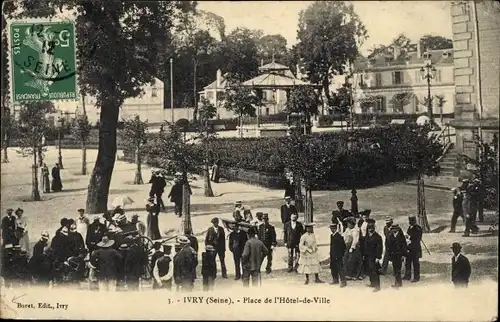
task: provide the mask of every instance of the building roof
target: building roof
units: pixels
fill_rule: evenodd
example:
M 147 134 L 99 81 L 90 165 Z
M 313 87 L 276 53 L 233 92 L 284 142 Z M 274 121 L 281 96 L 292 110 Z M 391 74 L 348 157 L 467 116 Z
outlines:
M 305 82 L 290 76 L 273 73 L 264 73 L 252 79 L 246 81 L 241 84 L 243 86 L 257 87 L 264 88 L 289 88 L 295 86 L 306 85 L 310 85 Z
M 225 74 L 221 76 L 221 83 L 219 87 L 216 86 L 217 80 L 214 81 L 208 85 L 204 87 L 204 90 L 209 89 L 219 89 L 223 90 L 228 85 L 227 83 L 227 79 L 228 73 L 225 73 Z
M 418 57 L 417 51 L 410 51 L 410 52 L 401 54 L 397 59 L 393 59 L 392 55 L 387 55 L 381 54 L 369 59 L 362 56 L 358 57 L 354 63 L 354 68 L 357 70 L 363 70 L 381 67 L 417 65 L 425 65 L 427 58 L 425 58 L 425 54 L 429 53 L 432 65 L 453 65 L 453 50 L 451 47 L 450 49 L 430 50 L 422 54 L 422 57 Z
M 267 64 L 260 67 L 259 68 L 260 71 L 265 71 L 282 70 L 289 70 L 289 67 L 286 66 L 275 62 L 274 61 L 272 62 Z

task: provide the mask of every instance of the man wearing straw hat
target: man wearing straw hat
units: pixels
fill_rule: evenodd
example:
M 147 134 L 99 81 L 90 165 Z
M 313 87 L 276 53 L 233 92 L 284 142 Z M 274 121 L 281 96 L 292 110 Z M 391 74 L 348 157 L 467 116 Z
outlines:
M 205 248 L 206 251 L 202 253 L 202 267 L 201 271 L 203 279 L 203 291 L 213 290 L 217 273 L 215 248 L 211 245 L 207 245 Z
M 196 277 L 196 266 L 198 265 L 198 261 L 194 249 L 190 245 L 189 239 L 185 236 L 180 236 L 177 241 L 183 248 L 174 256 L 174 278 L 175 282 L 179 287 L 181 291 L 189 292 L 193 290 Z
M 120 266 L 123 262 L 122 256 L 112 247 L 116 241 L 110 239 L 105 235 L 97 245 L 100 248 L 93 252 L 90 259 L 91 268 L 97 269 L 96 276 L 100 291 L 109 291 L 113 292 L 116 291 L 116 285 Z

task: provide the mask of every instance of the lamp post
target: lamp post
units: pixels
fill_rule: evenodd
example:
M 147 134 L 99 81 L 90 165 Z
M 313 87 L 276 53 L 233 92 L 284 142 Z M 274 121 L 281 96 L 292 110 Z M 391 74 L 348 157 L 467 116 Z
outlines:
M 173 58 L 170 58 L 170 93 L 171 111 L 171 119 L 172 125 L 174 122 L 174 114 L 173 95 Z
M 358 214 L 358 202 L 357 191 L 355 187 L 355 177 L 353 168 L 352 163 L 353 160 L 352 155 L 352 151 L 354 150 L 355 138 L 351 136 L 349 136 L 347 142 L 347 147 L 349 154 L 350 167 L 351 177 L 351 199 L 350 197 L 351 203 L 351 212 L 354 216 Z
M 60 168 L 63 169 L 64 169 L 62 161 L 61 142 L 62 137 L 62 133 L 64 122 L 64 118 L 62 117 L 62 113 L 61 111 L 61 115 L 58 120 L 58 162 Z
M 432 108 L 431 89 L 431 80 L 435 78 L 436 76 L 436 70 L 434 66 L 432 64 L 430 58 L 430 53 L 429 55 L 429 59 L 427 60 L 426 61 L 426 65 L 420 69 L 421 77 L 427 81 L 428 96 L 427 107 L 428 111 L 427 112 L 431 125 L 433 122 L 433 112 Z

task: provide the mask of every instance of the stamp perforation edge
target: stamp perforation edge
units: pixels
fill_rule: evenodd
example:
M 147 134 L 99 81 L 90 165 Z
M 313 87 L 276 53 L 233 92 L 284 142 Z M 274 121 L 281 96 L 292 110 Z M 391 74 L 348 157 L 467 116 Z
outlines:
M 8 47 L 7 62 L 6 68 L 8 73 L 9 85 L 9 90 L 7 94 L 8 101 L 12 106 L 12 108 L 19 103 L 14 103 L 13 78 L 12 62 L 13 58 L 12 42 L 11 28 L 12 24 L 23 24 L 64 23 L 71 23 L 73 27 L 75 62 L 75 79 L 76 97 L 73 99 L 63 98 L 53 99 L 48 101 L 67 102 L 71 102 L 78 103 L 80 100 L 80 90 L 78 73 L 79 61 L 79 55 L 77 43 L 78 37 L 76 30 L 76 18 L 73 13 L 72 17 L 42 17 L 38 18 L 6 19 L 6 28 L 3 32 L 7 32 L 7 43 Z

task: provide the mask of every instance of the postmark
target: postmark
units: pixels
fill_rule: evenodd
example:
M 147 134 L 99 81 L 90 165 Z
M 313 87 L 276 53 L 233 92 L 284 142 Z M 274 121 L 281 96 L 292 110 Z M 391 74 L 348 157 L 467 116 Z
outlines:
M 11 21 L 8 28 L 9 44 L 11 99 L 13 103 L 40 101 L 78 100 L 76 43 L 75 22 L 70 20 L 52 21 L 45 21 L 37 19 L 32 21 Z

